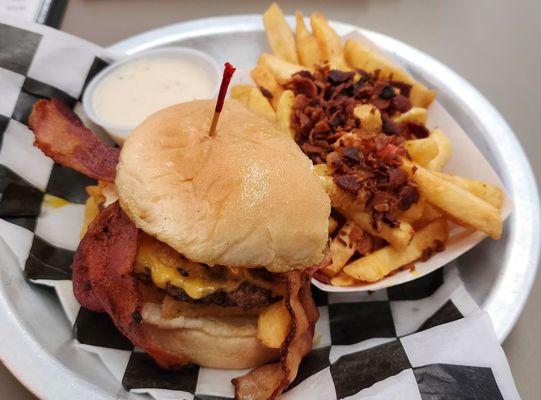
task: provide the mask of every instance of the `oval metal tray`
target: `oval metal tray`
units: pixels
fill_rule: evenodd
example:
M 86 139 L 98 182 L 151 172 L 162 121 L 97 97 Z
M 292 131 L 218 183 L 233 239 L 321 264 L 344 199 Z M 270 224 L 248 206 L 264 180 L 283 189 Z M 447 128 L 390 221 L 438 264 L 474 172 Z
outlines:
M 408 68 L 416 78 L 437 90 L 439 100 L 469 135 L 500 176 L 515 205 L 513 214 L 506 221 L 503 237 L 498 241 L 486 240 L 455 261 L 468 290 L 480 306 L 490 314 L 499 340 L 503 341 L 514 325 L 523 307 L 532 286 L 538 265 L 541 236 L 538 192 L 530 165 L 511 128 L 491 104 L 468 82 L 444 65 L 422 52 L 393 38 L 346 24 L 333 22 L 333 25 L 341 36 L 353 30 L 359 30 Z M 254 66 L 261 51 L 269 51 L 260 15 L 240 15 L 196 20 L 167 26 L 138 35 L 111 46 L 110 50 L 120 54 L 131 54 L 157 47 L 175 45 L 196 48 L 208 53 L 219 62 L 229 61 L 241 68 Z M 288 16 L 290 24 L 294 20 Z

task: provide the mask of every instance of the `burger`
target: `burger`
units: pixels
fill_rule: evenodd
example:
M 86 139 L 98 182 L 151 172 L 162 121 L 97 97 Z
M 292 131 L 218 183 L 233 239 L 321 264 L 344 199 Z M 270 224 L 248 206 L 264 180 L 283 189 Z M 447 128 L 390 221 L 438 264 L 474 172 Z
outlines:
M 98 185 L 89 187 L 82 238 L 73 260 L 73 284 L 75 296 L 83 307 L 108 314 L 119 330 L 137 346 L 147 352 L 164 369 L 194 363 L 205 367 L 236 369 L 256 368 L 247 374 L 234 380 L 236 398 L 266 399 L 278 396 L 295 377 L 300 361 L 311 349 L 315 322 L 319 317 L 310 292 L 310 275 L 328 262 L 328 221 L 331 204 L 309 160 L 290 137 L 234 100 L 225 101 L 215 136 L 208 133 L 213 115 L 214 102 L 202 100 L 172 106 L 150 116 L 128 136 L 121 149 L 107 146 L 60 100 L 41 100 L 35 105 L 28 122 L 35 135 L 35 145 L 57 162 L 98 180 Z

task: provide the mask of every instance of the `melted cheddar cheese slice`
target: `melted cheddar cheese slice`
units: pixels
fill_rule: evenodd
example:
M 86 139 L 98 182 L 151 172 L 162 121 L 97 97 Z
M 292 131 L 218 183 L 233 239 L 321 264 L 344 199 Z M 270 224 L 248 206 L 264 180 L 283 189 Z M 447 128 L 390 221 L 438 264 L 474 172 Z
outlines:
M 271 274 L 261 271 L 244 268 L 229 268 L 221 266 L 209 267 L 200 263 L 189 261 L 167 245 L 148 235 L 140 234 L 138 241 L 138 250 L 135 269 L 135 274 L 148 275 L 157 288 L 165 289 L 168 284 L 180 288 L 189 296 L 194 299 L 200 299 L 218 291 L 231 292 L 238 288 L 242 282 L 248 282 L 254 285 L 271 291 L 275 294 L 283 296 L 285 291 L 283 284 L 276 274 Z M 85 213 L 81 235 L 83 236 L 89 224 L 98 214 L 101 206 L 106 200 L 101 186 L 88 186 L 86 191 L 90 194 L 85 206 Z
M 243 282 L 243 275 L 233 269 L 222 267 L 210 267 L 185 259 L 178 253 L 168 246 L 147 235 L 141 235 L 139 239 L 135 272 L 141 274 L 149 274 L 154 284 L 158 287 L 164 289 L 169 284 L 182 289 L 193 299 L 200 299 L 218 291 L 232 292 Z

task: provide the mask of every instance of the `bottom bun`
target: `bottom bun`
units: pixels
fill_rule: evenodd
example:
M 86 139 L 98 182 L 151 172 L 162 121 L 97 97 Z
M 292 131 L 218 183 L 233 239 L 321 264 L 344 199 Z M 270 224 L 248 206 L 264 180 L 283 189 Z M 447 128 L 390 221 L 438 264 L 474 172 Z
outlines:
M 190 362 L 204 367 L 230 369 L 238 369 L 253 368 L 279 358 L 279 349 L 274 349 L 264 346 L 257 337 L 257 318 L 207 317 L 194 318 L 178 317 L 171 319 L 163 319 L 160 314 L 160 305 L 145 303 L 143 311 L 143 319 L 145 326 L 145 331 L 157 342 L 170 352 L 186 357 Z

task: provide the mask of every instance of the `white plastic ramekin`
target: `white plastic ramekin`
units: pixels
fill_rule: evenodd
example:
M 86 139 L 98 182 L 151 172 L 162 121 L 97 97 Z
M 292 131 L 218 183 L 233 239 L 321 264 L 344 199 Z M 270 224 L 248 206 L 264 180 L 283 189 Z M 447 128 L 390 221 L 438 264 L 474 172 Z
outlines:
M 82 101 L 84 110 L 87 116 L 96 124 L 102 126 L 105 130 L 111 134 L 113 138 L 117 143 L 122 144 L 127 135 L 136 127 L 136 124 L 126 126 L 113 124 L 101 118 L 96 114 L 93 103 L 93 96 L 95 90 L 103 79 L 118 68 L 126 64 L 138 60 L 164 56 L 177 58 L 190 63 L 203 70 L 211 82 L 213 89 L 212 96 L 216 95 L 220 84 L 221 72 L 217 62 L 211 57 L 205 53 L 194 49 L 181 47 L 165 47 L 134 54 L 121 59 L 107 67 L 94 77 L 85 90 Z

